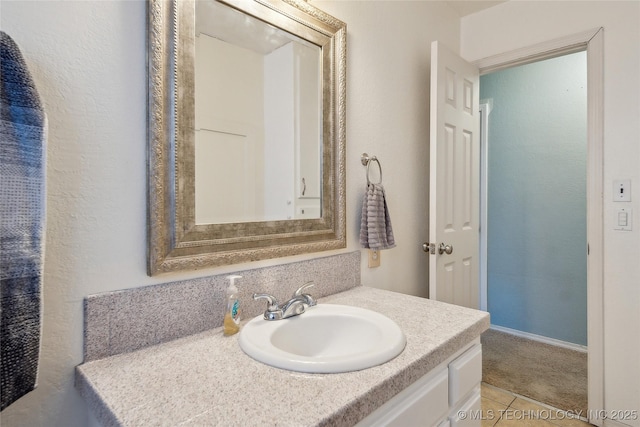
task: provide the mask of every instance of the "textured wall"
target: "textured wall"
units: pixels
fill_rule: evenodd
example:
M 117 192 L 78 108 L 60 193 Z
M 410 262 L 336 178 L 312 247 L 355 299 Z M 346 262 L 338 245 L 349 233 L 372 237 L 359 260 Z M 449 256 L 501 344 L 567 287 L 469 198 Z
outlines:
M 12 36 L 21 48 L 41 94 L 49 122 L 47 172 L 47 234 L 43 285 L 44 303 L 43 332 L 40 372 L 38 388 L 1 413 L 0 425 L 7 426 L 85 426 L 89 423 L 85 404 L 73 387 L 73 369 L 82 359 L 83 297 L 101 290 L 136 286 L 149 281 L 145 276 L 145 91 L 145 41 L 144 36 L 145 2 L 92 2 L 4 1 L 0 5 L 1 28 Z
M 480 82 L 480 98 L 493 100 L 489 118 L 488 167 L 488 307 L 493 324 L 582 345 L 587 345 L 586 216 L 587 96 L 586 83 L 586 52 L 574 54 L 509 69 L 482 76 Z
M 357 247 L 360 227 L 361 202 L 366 186 L 366 169 L 359 160 L 363 152 L 378 156 L 383 172 L 383 181 L 397 246 L 390 250 L 381 251 L 381 266 L 370 270 L 367 266 L 367 253 L 362 255 L 362 284 L 424 297 L 428 296 L 428 257 L 420 247 L 428 238 L 429 142 L 430 44 L 437 39 L 456 52 L 459 45 L 459 19 L 454 10 L 442 2 L 425 1 L 313 1 L 312 3 L 347 23 L 348 42 L 347 55 L 347 201 L 348 242 L 351 247 Z

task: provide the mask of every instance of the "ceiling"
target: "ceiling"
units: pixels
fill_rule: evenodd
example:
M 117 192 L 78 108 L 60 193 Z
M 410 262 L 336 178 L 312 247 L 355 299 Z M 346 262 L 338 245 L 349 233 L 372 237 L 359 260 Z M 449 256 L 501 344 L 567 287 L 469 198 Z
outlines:
M 220 40 L 264 54 L 268 54 L 279 47 L 292 41 L 293 36 L 277 28 L 215 1 L 196 1 L 196 34 L 202 33 Z M 443 0 L 450 6 L 462 17 L 491 7 L 504 2 L 508 0 Z
M 507 0 L 495 0 L 491 1 L 479 0 L 445 0 L 446 3 L 458 12 L 459 16 L 463 17 L 464 16 L 489 8 L 501 3 L 505 2 Z
M 278 28 L 233 8 L 216 1 L 195 1 L 196 10 L 195 29 L 196 35 L 204 34 L 230 44 L 250 50 L 265 55 L 292 41 L 303 42 L 293 35 Z

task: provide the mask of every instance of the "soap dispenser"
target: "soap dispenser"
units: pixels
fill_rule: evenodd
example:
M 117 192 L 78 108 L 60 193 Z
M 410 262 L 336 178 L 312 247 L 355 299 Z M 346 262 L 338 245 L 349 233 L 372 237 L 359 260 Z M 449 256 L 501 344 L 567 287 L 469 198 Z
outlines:
M 240 315 L 238 295 L 238 290 L 235 284 L 235 280 L 240 278 L 243 276 L 236 275 L 232 275 L 227 277 L 229 284 L 226 291 L 227 305 L 223 323 L 223 332 L 225 336 L 229 336 L 239 332 Z

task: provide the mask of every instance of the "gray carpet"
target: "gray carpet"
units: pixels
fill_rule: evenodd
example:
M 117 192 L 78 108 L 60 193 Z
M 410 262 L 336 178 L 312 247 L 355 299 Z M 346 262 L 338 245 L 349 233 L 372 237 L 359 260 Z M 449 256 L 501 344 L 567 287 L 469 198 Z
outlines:
M 556 408 L 574 412 L 587 411 L 587 357 L 586 353 L 546 344 L 494 330 L 487 330 L 481 337 L 483 348 L 483 381 L 492 385 L 552 406 Z

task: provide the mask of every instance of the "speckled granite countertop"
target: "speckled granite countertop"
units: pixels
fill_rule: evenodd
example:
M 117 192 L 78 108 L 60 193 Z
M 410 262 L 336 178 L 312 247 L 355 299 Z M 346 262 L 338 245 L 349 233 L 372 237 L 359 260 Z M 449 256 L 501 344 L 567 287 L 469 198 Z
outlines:
M 220 328 L 128 353 L 86 363 L 77 367 L 76 386 L 99 421 L 105 426 L 347 426 L 353 425 L 477 337 L 490 326 L 487 313 L 397 293 L 361 286 L 356 288 L 320 299 L 319 303 L 331 303 L 357 306 L 377 311 L 396 321 L 407 337 L 406 349 L 394 359 L 382 365 L 360 371 L 338 374 L 305 374 L 276 369 L 253 360 L 240 349 L 236 336 L 224 337 Z

